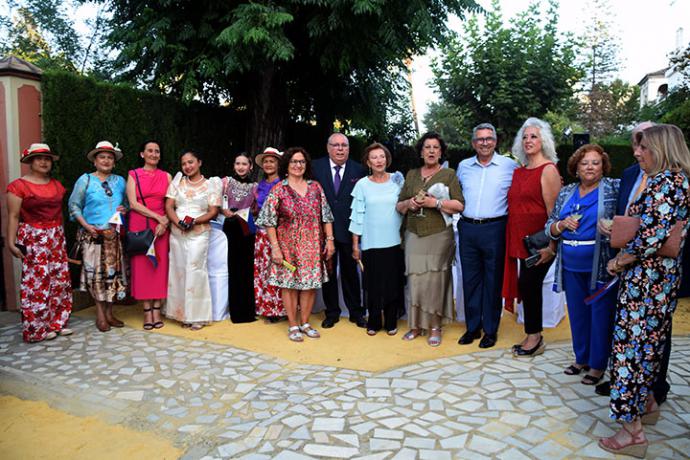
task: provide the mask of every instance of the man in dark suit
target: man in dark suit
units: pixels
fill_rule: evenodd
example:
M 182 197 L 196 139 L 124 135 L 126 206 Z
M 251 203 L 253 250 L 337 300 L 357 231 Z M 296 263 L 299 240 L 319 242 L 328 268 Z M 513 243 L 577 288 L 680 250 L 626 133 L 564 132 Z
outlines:
M 639 187 L 643 186 L 644 174 L 639 165 L 636 163 L 622 171 L 616 215 L 625 215 L 629 206 Z M 671 326 L 670 324 L 657 378 L 652 387 L 653 394 L 657 404 L 661 404 L 666 400 L 670 385 L 667 381 L 667 376 L 671 347 Z M 682 282 L 679 297 L 689 295 L 684 291 L 683 286 L 687 286 L 690 275 L 690 245 L 686 244 L 683 252 Z M 636 134 L 655 124 L 647 121 L 639 124 L 632 130 L 632 142 L 633 152 L 637 147 Z M 606 381 L 596 386 L 595 390 L 597 394 L 609 396 L 610 390 L 610 382 Z M 604 233 L 608 233 L 606 228 L 602 228 L 599 224 L 599 230 Z
M 352 198 L 351 193 L 356 182 L 365 175 L 365 171 L 359 163 L 349 159 L 349 142 L 346 136 L 340 133 L 334 133 L 329 138 L 327 144 L 328 157 L 318 159 L 313 162 L 313 173 L 316 180 L 321 184 L 334 216 L 333 225 L 336 251 L 332 258 L 333 270 L 329 275 L 329 281 L 322 286 L 322 292 L 326 309 L 325 313 L 326 317 L 322 323 L 322 328 L 331 328 L 339 321 L 341 310 L 339 303 L 337 272 L 338 263 L 340 268 L 340 277 L 344 300 L 349 312 L 350 321 L 363 328 L 367 327 L 361 297 L 359 277 L 357 271 L 356 263 L 352 257 L 352 236 L 348 229 Z

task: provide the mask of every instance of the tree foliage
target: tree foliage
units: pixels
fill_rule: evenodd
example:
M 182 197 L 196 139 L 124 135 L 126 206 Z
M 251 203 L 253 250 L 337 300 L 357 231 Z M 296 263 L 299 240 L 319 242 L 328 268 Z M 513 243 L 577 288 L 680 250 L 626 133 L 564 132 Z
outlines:
M 281 145 L 285 137 L 284 128 L 288 118 L 313 122 L 326 133 L 331 132 L 335 119 L 345 126 L 360 128 L 373 135 L 384 135 L 390 116 L 387 107 L 393 106 L 409 93 L 402 73 L 405 58 L 421 53 L 444 39 L 448 14 L 462 15 L 466 10 L 478 8 L 473 0 L 347 0 L 225 1 L 107 0 L 112 13 L 109 42 L 119 53 L 115 64 L 122 78 L 187 100 L 226 101 L 236 109 L 247 111 L 251 123 L 247 141 L 248 150 L 256 150 L 268 144 Z
M 442 48 L 442 56 L 434 65 L 435 82 L 443 103 L 456 107 L 466 131 L 479 122 L 491 122 L 496 126 L 503 143 L 508 143 L 523 121 L 530 116 L 542 116 L 549 111 L 556 110 L 570 99 L 573 93 L 573 84 L 581 78 L 581 71 L 574 65 L 575 45 L 573 37 L 560 35 L 557 31 L 558 17 L 556 0 L 550 0 L 545 14 L 541 13 L 539 4 L 532 4 L 523 12 L 511 20 L 508 26 L 504 25 L 498 1 L 494 0 L 482 26 L 477 15 L 470 18 L 465 25 L 463 36 L 453 36 Z

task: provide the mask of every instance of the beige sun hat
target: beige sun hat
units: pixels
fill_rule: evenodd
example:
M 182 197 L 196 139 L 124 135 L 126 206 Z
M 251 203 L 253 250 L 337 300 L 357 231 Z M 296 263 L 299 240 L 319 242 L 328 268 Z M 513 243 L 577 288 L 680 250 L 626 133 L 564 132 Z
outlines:
M 48 144 L 42 143 L 32 143 L 30 147 L 24 150 L 21 154 L 20 162 L 25 163 L 30 163 L 32 158 L 41 155 L 50 156 L 54 160 L 59 159 L 59 155 L 52 153 Z
M 123 156 L 122 152 L 116 143 L 115 147 L 111 142 L 103 140 L 97 143 L 94 149 L 87 153 L 87 159 L 90 161 L 94 161 L 95 155 L 101 152 L 105 152 L 110 153 L 114 155 L 116 161 L 119 161 Z
M 274 157 L 280 162 L 282 158 L 283 153 L 272 147 L 266 147 L 263 153 L 256 155 L 255 161 L 258 166 L 262 167 L 263 162 L 266 157 Z

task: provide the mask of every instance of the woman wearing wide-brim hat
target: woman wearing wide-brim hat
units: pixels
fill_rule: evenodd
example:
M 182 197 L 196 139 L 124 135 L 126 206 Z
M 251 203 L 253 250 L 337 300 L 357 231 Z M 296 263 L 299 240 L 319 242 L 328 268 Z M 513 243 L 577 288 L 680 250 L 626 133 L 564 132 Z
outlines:
M 271 247 L 266 230 L 261 227 L 257 226 L 254 250 L 254 285 L 256 314 L 263 317 L 268 321 L 273 323 L 285 319 L 287 314 L 281 298 L 281 288 L 267 284 L 271 266 Z M 258 184 L 256 190 L 256 213 L 257 217 L 270 191 L 280 180 L 278 172 L 283 153 L 272 147 L 268 147 L 261 153 L 256 156 L 255 161 L 258 166 L 262 168 L 265 177 Z
M 62 200 L 66 190 L 56 179 L 49 177 L 53 164 L 59 157 L 51 151 L 47 144 L 36 143 L 23 151 L 20 161 L 30 166 L 30 172 L 8 184 L 8 219 L 7 230 L 8 248 L 13 256 L 22 260 L 22 273 L 20 289 L 23 336 L 24 342 L 37 342 L 54 339 L 58 335 L 69 335 L 73 332 L 66 327 L 72 308 L 72 291 L 68 266 L 62 214 Z
M 97 316 L 96 325 L 101 332 L 106 332 L 112 327 L 122 327 L 124 323 L 114 317 L 112 309 L 114 301 L 123 299 L 126 294 L 125 258 L 120 235 L 121 228 L 121 214 L 126 211 L 125 202 L 126 181 L 120 175 L 111 174 L 116 161 L 122 158 L 122 152 L 109 141 L 101 141 L 85 157 L 95 165 L 95 172 L 83 174 L 76 182 L 68 203 L 71 219 L 81 225 L 77 235 L 77 240 L 81 245 L 83 260 L 80 289 L 89 292 L 96 303 Z

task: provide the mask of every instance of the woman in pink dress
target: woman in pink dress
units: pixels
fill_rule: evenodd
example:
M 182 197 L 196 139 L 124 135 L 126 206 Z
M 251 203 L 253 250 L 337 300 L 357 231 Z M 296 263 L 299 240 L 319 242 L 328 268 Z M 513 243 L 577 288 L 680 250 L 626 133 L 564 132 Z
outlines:
M 160 147 L 156 141 L 146 141 L 141 148 L 140 155 L 144 161 L 144 167 L 129 171 L 126 191 L 131 211 L 129 215 L 129 231 L 139 231 L 149 228 L 153 230 L 156 238 L 154 244 L 157 261 L 157 265 L 146 255 L 131 256 L 131 296 L 143 302 L 144 312 L 144 330 L 161 329 L 164 324 L 161 318 L 161 303 L 167 296 L 168 279 L 169 221 L 165 212 L 165 195 L 171 180 L 171 175 L 157 168 L 160 158 Z

